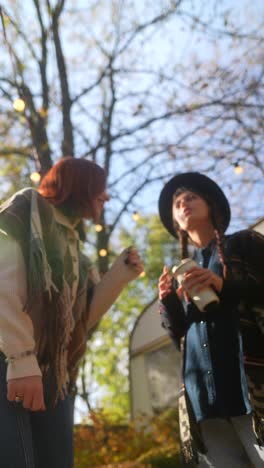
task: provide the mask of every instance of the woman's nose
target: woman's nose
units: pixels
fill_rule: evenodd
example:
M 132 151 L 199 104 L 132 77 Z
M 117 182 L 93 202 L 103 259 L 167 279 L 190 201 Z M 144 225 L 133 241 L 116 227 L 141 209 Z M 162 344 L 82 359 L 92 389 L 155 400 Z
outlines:
M 184 197 L 181 201 L 181 206 L 184 207 L 187 205 L 188 205 L 188 203 L 186 199 Z

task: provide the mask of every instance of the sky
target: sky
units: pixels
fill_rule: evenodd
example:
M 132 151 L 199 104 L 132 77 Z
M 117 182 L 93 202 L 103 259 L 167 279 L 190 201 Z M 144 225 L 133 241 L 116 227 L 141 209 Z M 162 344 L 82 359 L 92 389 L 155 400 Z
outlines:
M 160 33 L 153 33 L 149 45 L 144 54 L 144 62 L 146 66 L 153 65 L 153 49 L 155 60 L 154 66 L 158 69 L 165 70 L 168 56 L 175 56 L 175 62 L 185 67 L 199 57 L 205 63 L 214 56 L 224 66 L 230 59 L 232 52 L 229 40 L 221 41 L 221 51 L 220 44 L 218 49 L 216 33 L 211 32 L 210 43 L 202 34 L 194 33 L 190 27 L 187 14 L 185 20 L 173 17 L 164 30 Z M 89 85 L 89 77 L 93 75 L 93 68 L 88 69 L 80 50 L 80 46 L 89 51 L 89 66 L 94 62 L 95 68 L 100 57 L 96 50 L 90 52 L 89 45 L 78 43 L 78 37 L 92 30 L 93 34 L 99 36 L 101 29 L 105 29 L 109 26 L 108 17 L 111 13 L 111 0 L 102 2 L 94 1 L 89 2 L 89 10 L 94 4 L 94 23 L 90 21 L 88 29 L 87 2 L 83 0 L 74 1 L 68 0 L 62 22 L 68 28 L 64 40 L 64 46 L 73 61 L 72 66 L 79 70 L 76 75 L 71 74 L 71 85 L 73 94 L 85 85 L 85 80 Z M 183 2 L 182 11 L 195 13 L 198 19 L 206 19 L 211 22 L 218 11 L 225 11 L 227 20 L 231 27 L 239 22 L 243 26 L 245 31 L 254 31 L 257 23 L 263 21 L 264 15 L 264 3 L 260 0 L 249 1 L 227 0 L 217 2 L 200 0 Z M 263 181 L 259 181 L 252 192 L 251 184 L 244 184 L 242 196 L 246 199 L 252 198 L 252 204 L 246 203 L 246 209 L 241 211 L 241 206 L 234 206 L 232 223 L 229 229 L 233 230 L 247 226 L 263 215 L 260 204 L 254 201 L 263 197 Z M 131 215 L 134 210 L 139 210 L 145 213 L 157 213 L 157 207 L 158 195 L 163 185 L 168 165 L 161 169 L 162 180 L 151 185 L 139 195 L 134 204 L 130 204 L 129 210 L 122 220 L 125 225 L 130 221 Z M 236 190 L 243 175 L 236 175 L 232 168 L 224 161 L 220 163 L 219 174 L 225 191 L 232 205 L 237 199 Z M 137 0 L 132 3 L 139 18 L 143 21 L 155 12 L 158 7 L 158 2 L 154 4 L 149 0 L 142 1 Z M 59 155 L 60 151 L 57 136 L 60 131 L 61 122 L 57 117 L 56 108 L 50 117 L 53 123 L 50 133 L 54 153 Z M 204 171 L 205 167 L 202 153 L 190 159 L 189 168 Z M 32 0 L 25 0 L 17 3 L 24 6 L 20 11 L 28 17 L 33 13 Z M 179 93 L 178 102 L 184 102 L 188 90 L 184 88 L 185 82 L 178 82 Z M 83 119 L 80 111 L 77 107 L 74 111 L 74 118 L 83 122 L 81 126 L 84 133 L 87 132 L 87 120 Z M 112 199 L 107 215 L 109 224 L 113 221 L 114 212 L 118 203 Z M 179 136 L 181 131 L 179 119 L 177 126 L 166 127 L 165 133 L 170 132 L 173 141 L 173 132 L 177 131 Z M 147 78 L 141 76 L 140 80 L 133 83 L 139 88 L 143 88 Z M 82 19 L 76 15 L 75 20 L 66 12 L 72 13 L 73 7 L 78 9 Z M 115 174 L 121 174 L 122 166 L 120 162 L 115 167 Z M 170 165 L 171 172 L 180 170 L 179 164 Z M 89 136 L 93 141 L 93 129 L 89 120 Z M 223 30 L 223 24 L 215 22 L 214 28 Z M 135 156 L 139 162 L 143 153 L 139 151 Z M 10 0 L 5 0 L 1 2 L 5 6 L 11 4 Z M 159 96 L 156 96 L 156 106 L 159 107 Z M 169 4 L 169 0 L 163 0 L 164 7 Z M 77 137 L 77 152 L 81 147 Z M 125 191 L 127 186 L 126 181 L 121 190 Z M 51 77 L 54 72 L 50 66 Z M 124 158 L 123 169 L 127 163 Z M 209 175 L 214 176 L 213 169 Z M 28 25 L 33 28 L 33 22 Z M 92 104 L 89 100 L 87 107 Z M 19 8 L 16 15 L 20 14 Z

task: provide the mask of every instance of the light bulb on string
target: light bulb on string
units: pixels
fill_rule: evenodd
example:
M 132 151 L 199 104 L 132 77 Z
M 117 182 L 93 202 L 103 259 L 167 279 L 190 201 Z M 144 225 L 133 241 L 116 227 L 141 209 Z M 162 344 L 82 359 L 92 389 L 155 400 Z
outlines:
M 132 219 L 135 221 L 139 221 L 140 217 L 139 213 L 136 211 L 134 211 L 132 215 Z
M 240 166 L 239 162 L 236 162 L 234 165 L 234 170 L 237 175 L 241 174 L 244 170 L 245 169 L 241 166 Z
M 101 249 L 99 250 L 99 254 L 102 258 L 103 257 L 107 256 L 108 253 L 106 249 Z
M 40 181 L 41 177 L 39 172 L 32 172 L 30 175 L 30 180 L 35 183 L 38 183 Z
M 14 100 L 13 104 L 13 108 L 18 112 L 22 112 L 24 111 L 26 106 L 25 102 L 22 98 L 18 98 Z
M 103 226 L 100 224 L 96 224 L 95 227 L 95 231 L 97 232 L 101 232 L 103 230 Z
M 146 276 L 146 272 L 144 271 L 142 271 L 139 276 L 141 278 L 145 277 Z

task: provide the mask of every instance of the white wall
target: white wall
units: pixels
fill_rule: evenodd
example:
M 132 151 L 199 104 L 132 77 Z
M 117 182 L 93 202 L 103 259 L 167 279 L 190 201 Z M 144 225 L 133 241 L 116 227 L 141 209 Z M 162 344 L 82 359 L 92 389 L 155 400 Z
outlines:
M 131 336 L 130 345 L 130 352 L 132 356 L 146 346 L 150 346 L 156 342 L 161 340 L 167 337 L 167 332 L 161 327 L 161 323 L 160 316 L 158 309 L 158 301 L 155 301 L 151 306 L 142 313 L 137 322 Z
M 180 354 L 166 332 L 161 326 L 160 315 L 158 309 L 158 301 L 155 301 L 151 306 L 143 311 L 136 324 L 130 338 L 130 387 L 131 409 L 131 415 L 134 419 L 140 415 L 153 416 L 155 412 L 177 404 L 177 398 L 179 389 L 180 359 Z
M 254 230 L 264 235 L 264 219 L 261 220 L 255 225 L 253 227 Z

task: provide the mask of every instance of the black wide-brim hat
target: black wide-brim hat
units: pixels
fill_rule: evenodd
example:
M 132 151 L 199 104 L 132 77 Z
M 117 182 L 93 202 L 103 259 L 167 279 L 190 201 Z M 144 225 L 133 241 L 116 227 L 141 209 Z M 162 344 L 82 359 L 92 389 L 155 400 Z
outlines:
M 231 215 L 229 202 L 221 188 L 211 179 L 203 174 L 196 172 L 188 172 L 186 173 L 181 173 L 176 175 L 166 183 L 160 194 L 159 201 L 159 212 L 161 221 L 167 230 L 175 237 L 178 237 L 173 225 L 172 212 L 172 208 L 173 196 L 177 189 L 183 187 L 198 194 L 206 200 L 214 210 L 214 214 L 216 219 L 220 220 L 221 228 L 224 232 L 227 228 L 229 224 Z

